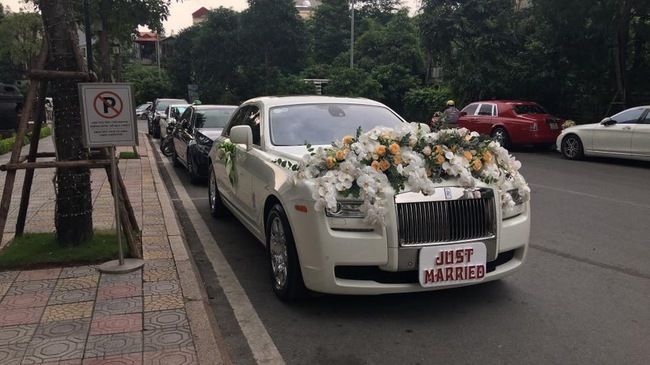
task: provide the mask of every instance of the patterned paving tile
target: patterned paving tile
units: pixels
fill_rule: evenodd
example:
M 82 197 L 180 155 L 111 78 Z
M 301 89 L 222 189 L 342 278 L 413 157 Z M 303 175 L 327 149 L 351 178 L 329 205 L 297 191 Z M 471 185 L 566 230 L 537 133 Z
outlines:
M 169 294 L 181 294 L 182 292 L 180 287 L 180 283 L 176 281 L 156 281 L 154 282 L 145 282 L 143 285 L 143 294 L 146 295 Z
M 192 338 L 189 326 L 182 326 L 180 327 L 176 327 L 160 328 L 148 331 L 145 332 L 144 341 L 144 351 L 152 351 L 173 348 L 186 347 L 193 346 Z
M 85 318 L 81 319 L 77 319 L 51 322 L 46 322 L 39 324 L 34 334 L 34 338 L 33 343 L 41 342 L 53 338 L 59 338 L 61 337 L 84 342 L 88 335 L 91 324 L 90 318 Z
M 52 268 L 54 269 L 32 270 L 24 271 L 20 272 L 20 273 L 16 279 L 16 281 L 27 281 L 36 280 L 53 279 L 57 279 L 61 271 L 61 268 Z
M 51 362 L 49 361 L 41 363 L 41 365 L 82 365 L 82 359 L 76 359 L 72 360 L 54 361 Z
M 121 284 L 112 284 L 104 286 L 100 286 L 98 290 L 97 299 L 120 298 L 138 296 L 142 295 L 142 283 L 125 283 Z
M 39 280 L 37 281 L 31 281 L 15 282 L 10 288 L 7 293 L 7 295 L 17 295 L 33 293 L 50 293 L 56 284 L 56 280 Z
M 0 283 L 0 298 L 1 298 L 6 294 L 9 289 L 11 285 L 11 283 Z
M 143 336 L 142 332 L 131 332 L 129 333 L 125 333 L 102 335 L 92 335 L 88 337 L 84 357 L 91 358 L 124 354 L 137 353 L 142 352 L 143 348 Z
M 159 259 L 155 260 L 151 260 L 145 261 L 145 265 L 144 266 L 145 270 L 149 270 L 155 268 L 168 268 L 175 269 L 175 263 L 173 259 Z
M 43 316 L 42 322 L 47 322 L 86 318 L 91 317 L 94 303 L 91 301 L 86 302 L 51 305 L 46 307 Z
M 166 236 L 160 235 L 162 236 L 147 236 L 143 237 L 142 241 L 143 245 L 165 245 L 169 244 L 168 240 Z
M 132 353 L 134 354 L 129 354 L 110 356 L 103 357 L 97 358 L 85 358 L 82 365 L 138 365 L 143 364 L 143 354 L 139 353 Z M 158 364 L 165 364 L 162 362 Z
M 97 290 L 96 288 L 88 288 L 86 289 L 60 290 L 55 290 L 50 297 L 48 304 L 50 305 L 63 304 L 73 303 L 80 302 L 91 301 L 95 299 Z
M 139 312 L 134 314 L 113 315 L 98 317 L 94 318 L 91 324 L 90 335 L 108 334 L 117 333 L 141 331 L 143 330 L 143 321 L 142 316 Z
M 34 334 L 38 324 L 30 324 L 26 325 L 20 325 L 4 327 L 0 327 L 0 346 L 3 346 L 12 344 L 29 342 Z
M 34 308 L 28 308 L 12 309 L 0 310 L 0 326 L 8 326 L 26 324 L 38 323 L 41 318 L 46 307 L 38 307 Z
M 6 295 L 0 302 L 0 311 L 7 309 L 15 309 L 26 308 L 43 307 L 46 305 L 49 298 L 49 294 L 28 293 L 30 294 L 14 295 Z
M 63 268 L 61 274 L 58 276 L 63 279 L 68 278 L 83 277 L 87 276 L 96 275 L 98 272 L 97 268 L 93 266 L 79 266 L 77 267 L 73 267 Z
M 99 274 L 77 277 L 62 279 L 56 284 L 55 290 L 65 290 L 82 289 L 93 288 L 97 287 L 99 280 Z
M 146 312 L 155 311 L 184 308 L 183 298 L 181 294 L 165 294 L 163 295 L 153 295 L 144 297 L 144 311 Z
M 74 336 L 62 337 L 55 337 L 53 338 L 41 336 L 35 336 L 26 351 L 23 363 L 30 364 L 28 363 L 37 364 L 48 361 L 51 362 L 56 361 L 76 359 L 82 359 L 85 345 L 85 338 L 79 338 Z
M 189 323 L 184 309 L 175 309 L 173 310 L 168 310 L 149 312 L 144 312 L 144 321 L 143 326 L 145 331 L 156 329 L 174 327 L 178 327 L 187 326 Z
M 167 349 L 156 351 L 144 352 L 143 364 L 148 365 L 192 365 L 198 363 L 197 355 L 194 347 L 185 347 L 177 349 Z
M 154 268 L 145 269 L 143 275 L 143 280 L 146 282 L 161 281 L 165 281 L 178 280 L 177 276 L 177 272 L 175 267 L 161 268 L 154 267 Z
M 94 316 L 101 316 L 136 313 L 141 313 L 143 310 L 143 296 L 135 296 L 137 297 L 121 298 L 119 300 L 109 299 L 97 300 L 95 305 Z
M 134 282 L 142 282 L 142 271 L 138 270 L 130 273 L 122 274 L 102 274 L 100 280 L 100 285 L 111 284 L 127 283 Z
M 19 344 L 4 345 L 0 345 L 0 364 L 5 365 L 20 365 L 23 357 L 27 349 L 28 343 L 17 343 Z

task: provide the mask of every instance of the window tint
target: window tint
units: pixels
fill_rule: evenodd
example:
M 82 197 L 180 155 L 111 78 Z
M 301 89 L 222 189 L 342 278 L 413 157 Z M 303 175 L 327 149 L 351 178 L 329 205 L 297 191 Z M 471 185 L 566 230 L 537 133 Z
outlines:
M 191 113 L 191 108 L 187 108 L 181 115 L 179 120 L 177 121 L 181 122 L 184 120 L 190 121 Z
M 394 127 L 403 122 L 398 116 L 385 107 L 370 105 L 342 104 L 309 104 L 307 105 L 291 105 L 272 108 L 269 115 L 271 140 L 274 145 L 281 146 L 299 146 L 308 143 L 316 145 L 328 145 L 346 135 L 355 135 L 358 127 L 365 132 L 369 131 L 377 126 Z
M 645 118 L 643 122 L 645 124 L 650 124 L 650 111 L 649 111 Z
M 478 115 L 491 116 L 492 116 L 492 112 L 493 106 L 492 104 L 482 104 L 478 112 Z
M 544 108 L 539 105 L 533 104 L 524 104 L 522 105 L 513 105 L 513 109 L 516 114 L 548 114 L 545 110 Z
M 227 127 L 225 135 L 229 135 L 231 130 L 233 126 L 242 125 L 247 125 L 251 127 L 253 136 L 253 144 L 257 145 L 261 145 L 260 114 L 259 108 L 255 105 L 247 105 L 237 110 L 230 120 L 230 122 Z
M 196 117 L 196 128 L 223 128 L 227 125 L 228 121 L 234 110 L 234 109 L 205 109 L 197 110 Z
M 474 115 L 478 106 L 478 104 L 471 104 L 467 106 L 461 111 L 467 113 L 467 115 Z
M 646 110 L 643 108 L 635 108 L 633 109 L 627 110 L 613 116 L 610 118 L 618 123 L 616 124 L 629 124 L 636 123 L 644 112 Z

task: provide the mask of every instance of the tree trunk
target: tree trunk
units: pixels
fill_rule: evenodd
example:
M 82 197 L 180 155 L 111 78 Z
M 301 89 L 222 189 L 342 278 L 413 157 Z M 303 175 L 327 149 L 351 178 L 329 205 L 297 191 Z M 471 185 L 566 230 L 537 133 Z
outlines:
M 78 168 L 57 168 L 56 175 L 57 190 L 55 223 L 57 240 L 60 245 L 79 245 L 88 242 L 93 235 L 91 189 L 90 172 L 89 168 L 76 167 Z M 54 104 L 56 147 L 59 161 L 87 160 L 89 156 L 88 149 L 83 147 L 77 81 L 52 80 L 51 91 L 55 98 Z M 76 26 L 72 4 L 69 0 L 50 0 L 39 2 L 46 33 L 51 41 L 51 50 L 48 55 L 47 68 L 60 71 L 79 71 L 73 45 L 78 45 L 78 40 L 73 39 L 76 35 Z
M 617 24 L 615 37 L 614 38 L 614 62 L 617 90 L 623 109 L 627 107 L 628 76 L 627 71 L 627 51 L 629 36 L 629 32 L 631 17 L 631 13 L 634 1 L 635 0 L 625 0 L 624 6 L 619 20 Z
M 112 82 L 111 51 L 109 36 L 110 33 L 108 17 L 111 12 L 112 0 L 101 0 L 100 7 L 100 15 L 102 28 L 99 37 L 99 54 L 100 76 L 100 80 L 104 82 Z

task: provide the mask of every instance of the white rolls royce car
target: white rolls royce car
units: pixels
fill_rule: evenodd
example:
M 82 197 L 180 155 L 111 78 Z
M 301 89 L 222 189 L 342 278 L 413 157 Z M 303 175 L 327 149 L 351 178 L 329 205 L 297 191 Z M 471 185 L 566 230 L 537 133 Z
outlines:
M 368 99 L 319 96 L 293 96 L 289 97 L 262 97 L 249 100 L 240 105 L 210 151 L 208 193 L 212 216 L 221 217 L 232 212 L 267 249 L 272 289 L 281 300 L 289 301 L 300 298 L 310 291 L 323 293 L 365 295 L 426 291 L 481 283 L 502 278 L 521 266 L 526 255 L 530 232 L 529 188 L 517 171 L 519 164 L 498 143 L 463 129 L 432 132 L 425 126 L 407 122 L 385 105 Z

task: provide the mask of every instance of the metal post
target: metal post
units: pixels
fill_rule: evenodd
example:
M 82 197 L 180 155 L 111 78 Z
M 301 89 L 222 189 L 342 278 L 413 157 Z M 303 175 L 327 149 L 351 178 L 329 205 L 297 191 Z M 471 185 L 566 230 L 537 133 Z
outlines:
M 161 62 L 160 57 L 161 59 L 160 50 L 160 32 L 157 32 L 156 35 L 156 50 L 157 58 L 158 74 L 160 80 L 161 78 Z
M 352 0 L 351 11 L 351 29 L 350 58 L 350 68 L 352 69 L 354 66 L 354 25 L 355 27 L 354 14 L 355 0 Z
M 90 19 L 89 0 L 83 0 L 84 14 L 84 22 L 86 43 L 87 63 L 88 68 L 88 72 L 93 72 L 94 68 L 93 62 L 92 43 L 92 38 L 90 26 Z
M 119 266 L 124 265 L 124 257 L 122 244 L 121 225 L 120 217 L 119 192 L 120 187 L 118 183 L 117 176 L 117 167 L 115 159 L 116 149 L 115 145 L 110 147 L 111 171 L 111 176 L 114 193 L 115 220 L 118 250 Z

